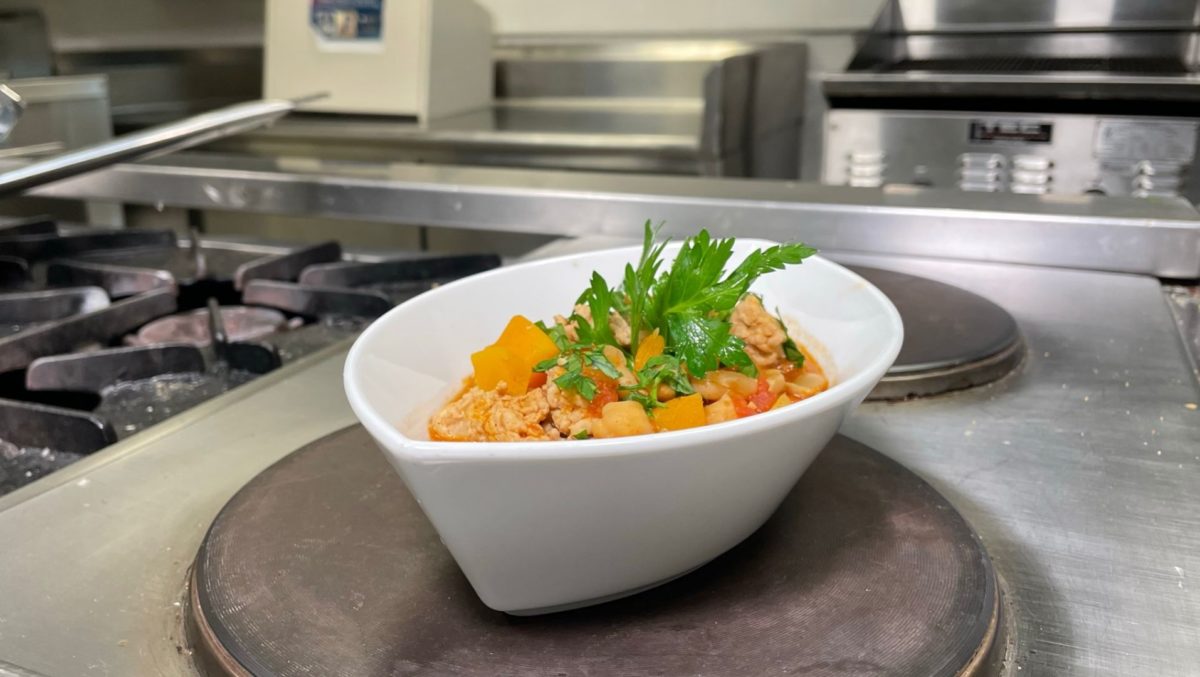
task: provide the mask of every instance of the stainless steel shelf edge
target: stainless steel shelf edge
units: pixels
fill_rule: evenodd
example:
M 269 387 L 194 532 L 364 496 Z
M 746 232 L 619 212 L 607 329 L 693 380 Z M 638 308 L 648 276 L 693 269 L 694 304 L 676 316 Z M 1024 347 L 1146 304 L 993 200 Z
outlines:
M 1200 98 L 1200 77 L 1193 74 L 1173 76 L 1131 76 L 1106 73 L 996 74 L 914 72 L 899 73 L 831 73 L 821 77 L 822 90 L 830 97 L 950 97 L 1082 99 L 1194 101 Z
M 703 226 L 718 234 L 804 240 L 826 249 L 1127 272 L 1186 279 L 1200 277 L 1200 216 L 1185 200 L 995 194 L 987 195 L 899 186 L 873 190 L 779 181 L 654 176 L 421 165 L 338 165 L 312 160 L 294 163 L 300 171 L 283 170 L 286 159 L 276 161 L 194 154 L 146 163 L 120 165 L 30 191 L 37 196 L 71 199 L 102 199 L 167 206 L 356 219 L 393 223 L 563 235 L 638 236 L 645 220 L 665 222 L 665 233 L 683 235 Z

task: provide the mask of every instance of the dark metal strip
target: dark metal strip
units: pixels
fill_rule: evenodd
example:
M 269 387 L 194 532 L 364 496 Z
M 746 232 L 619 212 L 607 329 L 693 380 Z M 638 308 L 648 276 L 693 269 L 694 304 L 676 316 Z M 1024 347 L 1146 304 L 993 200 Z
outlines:
M 91 233 L 56 234 L 23 236 L 0 240 L 0 255 L 18 257 L 28 261 L 54 258 L 99 249 L 115 249 L 152 246 L 174 247 L 176 243 L 176 237 L 173 232 L 164 230 L 125 230 L 121 231 L 102 231 Z
M 103 289 L 93 286 L 0 294 L 0 321 L 24 324 L 53 321 L 85 313 L 93 312 L 109 306 L 109 298 Z
M 25 447 L 46 447 L 54 450 L 86 454 L 96 451 L 116 441 L 116 435 L 109 424 L 97 417 L 82 412 L 39 404 L 0 399 L 0 437 L 11 443 Z
M 293 283 L 263 280 L 255 280 L 246 285 L 243 291 L 243 302 L 249 305 L 265 306 L 308 317 L 335 315 L 373 318 L 382 315 L 393 307 L 387 296 L 376 292 L 310 286 Z
M 312 266 L 303 271 L 298 281 L 302 284 L 321 287 L 354 287 L 373 283 L 431 279 L 436 278 L 461 277 L 498 267 L 501 263 L 500 257 L 493 254 L 475 254 L 471 255 L 418 257 L 390 260 L 373 263 L 357 263 L 349 262 L 325 264 Z
M 47 282 L 52 285 L 94 285 L 103 288 L 113 298 L 121 298 L 158 289 L 168 289 L 175 293 L 178 287 L 176 279 L 169 271 L 127 266 L 79 261 L 53 261 L 47 267 Z
M 40 358 L 30 365 L 26 373 L 26 387 L 30 390 L 54 390 L 98 393 L 114 383 L 144 379 L 174 373 L 203 372 L 207 369 L 203 353 L 198 347 L 186 344 L 142 347 L 124 347 L 79 354 L 62 355 Z
M 315 264 L 338 261 L 342 258 L 341 246 L 333 240 L 283 254 L 272 256 L 249 262 L 240 266 L 235 273 L 234 280 L 235 288 L 242 290 L 249 281 L 256 279 L 296 280 L 305 268 Z
M 23 219 L 8 221 L 0 225 L 0 238 L 7 238 L 20 236 L 43 235 L 49 235 L 57 233 L 57 222 L 47 214 Z
M 120 301 L 100 310 L 33 327 L 0 340 L 0 372 L 23 368 L 39 357 L 69 352 L 88 342 L 107 343 L 153 319 L 174 312 L 177 306 L 175 296 L 168 290 L 158 290 Z

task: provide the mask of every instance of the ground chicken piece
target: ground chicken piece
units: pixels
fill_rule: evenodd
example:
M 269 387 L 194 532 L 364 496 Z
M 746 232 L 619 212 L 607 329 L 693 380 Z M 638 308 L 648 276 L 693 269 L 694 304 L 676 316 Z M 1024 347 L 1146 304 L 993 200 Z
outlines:
M 573 436 L 579 432 L 578 424 L 590 417 L 589 410 L 590 403 L 577 393 L 563 391 L 553 381 L 565 371 L 559 367 L 554 367 L 548 373 L 548 381 L 545 387 L 546 398 L 548 403 L 550 418 L 556 428 L 569 436 Z
M 613 346 L 605 346 L 602 350 L 605 357 L 617 370 L 619 374 L 618 382 L 620 386 L 630 387 L 638 384 L 638 379 L 629 367 L 624 353 L 619 349 Z
M 521 396 L 506 395 L 501 384 L 495 391 L 486 391 L 474 386 L 434 415 L 429 424 L 429 432 L 433 439 L 456 441 L 516 441 L 553 439 L 543 427 L 542 422 L 549 414 L 549 406 L 544 388 L 533 389 Z
M 609 325 L 618 343 L 624 346 L 631 346 L 631 327 L 624 317 L 614 311 L 609 315 Z M 563 327 L 569 340 L 576 343 L 579 339 L 577 323 L 561 315 L 556 315 L 553 320 Z M 581 316 L 590 324 L 593 322 L 590 307 L 584 304 L 577 304 L 573 309 L 573 314 Z
M 631 327 L 627 320 L 621 315 L 615 311 L 610 314 L 609 323 L 614 336 L 619 344 L 627 347 L 631 345 Z
M 561 315 L 555 315 L 554 318 L 555 323 L 563 327 L 566 337 L 572 342 L 579 342 L 577 322 L 568 319 Z
M 785 356 L 783 345 L 787 339 L 786 331 L 778 319 L 769 314 L 763 307 L 760 299 L 752 294 L 747 294 L 735 307 L 731 315 L 731 333 L 745 342 L 745 351 L 758 368 L 768 368 L 776 366 L 784 360 Z

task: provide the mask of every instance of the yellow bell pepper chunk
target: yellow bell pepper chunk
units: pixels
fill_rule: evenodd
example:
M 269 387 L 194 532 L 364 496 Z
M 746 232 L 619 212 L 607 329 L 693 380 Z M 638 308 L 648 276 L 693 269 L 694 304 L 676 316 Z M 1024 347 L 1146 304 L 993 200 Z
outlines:
M 663 407 L 655 409 L 652 416 L 655 424 L 661 430 L 680 430 L 700 426 L 706 424 L 706 417 L 703 400 L 699 392 L 683 397 L 679 397 L 666 402 Z
M 523 316 L 514 315 L 494 345 L 505 349 L 514 356 L 527 362 L 531 368 L 540 362 L 556 356 L 559 352 L 558 348 L 551 338 L 535 324 Z
M 650 359 L 663 353 L 665 346 L 665 339 L 656 330 L 640 342 L 635 357 L 635 370 L 641 370 Z
M 527 361 L 515 355 L 504 347 L 493 345 L 471 355 L 471 360 L 474 370 L 474 380 L 476 385 L 483 390 L 494 390 L 500 382 L 506 383 L 508 395 L 523 395 L 527 392 L 530 378 L 532 374 L 532 367 Z

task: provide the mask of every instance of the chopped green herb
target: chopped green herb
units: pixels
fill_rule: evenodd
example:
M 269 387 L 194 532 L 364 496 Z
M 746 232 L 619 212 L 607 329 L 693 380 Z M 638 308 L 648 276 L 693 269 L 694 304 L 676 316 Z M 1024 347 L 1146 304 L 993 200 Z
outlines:
M 585 440 L 590 438 L 590 433 L 588 430 L 584 429 L 572 436 L 574 439 L 581 440 Z
M 591 349 L 582 353 L 584 359 L 590 366 L 594 367 L 606 376 L 610 378 L 617 379 L 620 377 L 620 373 L 604 354 L 602 349 Z
M 642 252 L 636 265 L 626 264 L 620 288 L 612 288 L 598 272 L 593 272 L 588 287 L 576 302 L 589 308 L 591 319 L 574 312 L 569 321 L 575 323 L 577 340 L 571 341 L 564 326 L 539 324 L 561 350 L 560 356 L 535 365 L 535 371 L 547 371 L 560 364 L 565 372 L 553 381 L 561 388 L 577 392 L 590 402 L 599 390 L 596 381 L 582 372 L 589 367 L 612 379 L 620 378 L 620 370 L 604 355 L 603 346 L 614 346 L 622 350 L 627 366 L 631 368 L 643 334 L 657 329 L 665 340 L 665 353 L 650 359 L 636 375 L 638 384 L 621 388 L 622 397 L 640 402 L 648 409 L 658 406 L 658 386 L 664 383 L 681 395 L 693 392 L 688 376 L 701 377 L 724 366 L 750 376 L 757 375 L 757 368 L 746 352 L 744 342 L 732 333 L 730 314 L 755 281 L 765 274 L 796 264 L 816 252 L 802 243 L 781 244 L 751 253 L 728 274 L 725 269 L 733 252 L 734 238 L 714 239 L 706 230 L 684 241 L 670 268 L 662 272 L 665 241 L 655 244 L 658 229 L 645 222 Z M 629 347 L 620 346 L 608 321 L 613 312 L 628 320 L 631 335 Z M 800 367 L 805 357 L 789 336 L 784 345 L 786 358 Z
M 574 391 L 589 401 L 593 400 L 598 390 L 598 387 L 594 380 L 585 375 L 580 371 L 568 371 L 554 380 L 554 383 L 560 388 L 564 390 Z

